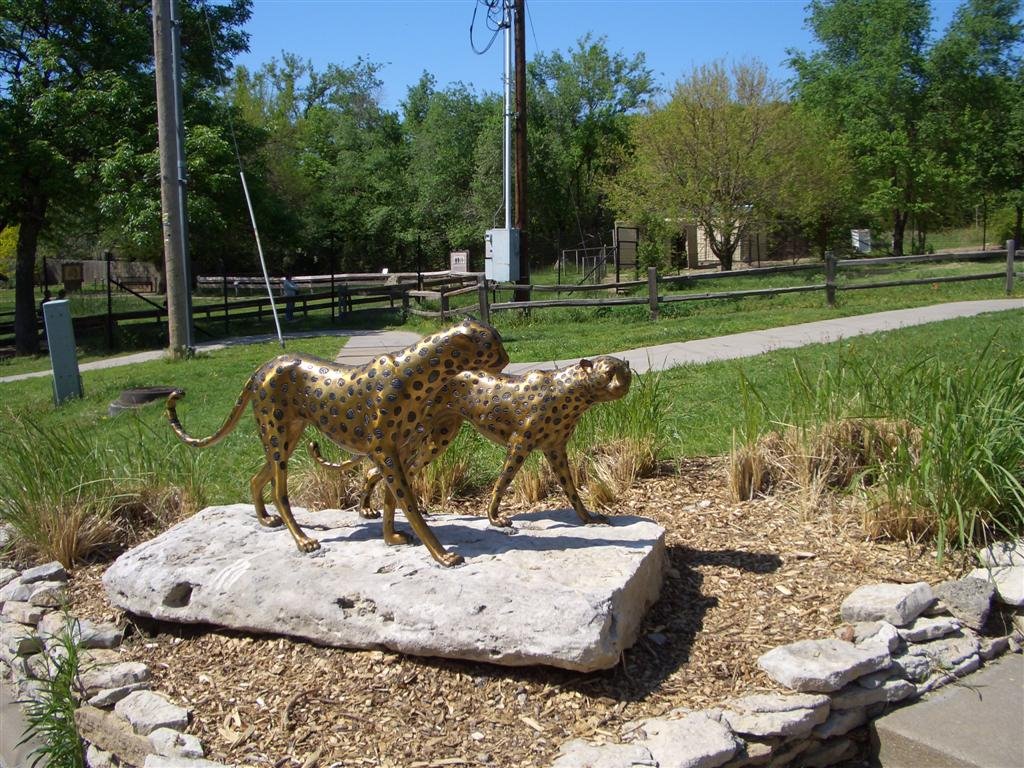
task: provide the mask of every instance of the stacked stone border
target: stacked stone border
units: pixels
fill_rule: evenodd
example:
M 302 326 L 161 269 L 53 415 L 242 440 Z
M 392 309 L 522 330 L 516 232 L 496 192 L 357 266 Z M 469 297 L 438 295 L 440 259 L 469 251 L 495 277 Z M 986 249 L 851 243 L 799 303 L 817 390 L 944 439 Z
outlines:
M 677 710 L 669 715 L 630 723 L 622 728 L 620 744 L 572 740 L 563 745 L 551 768 L 743 768 L 756 766 L 806 768 L 865 763 L 869 755 L 869 723 L 886 712 L 966 676 L 1007 651 L 1021 652 L 1024 628 L 1024 543 L 998 543 L 978 552 L 983 566 L 962 578 L 932 587 L 928 583 L 866 585 L 852 592 L 841 604 L 842 623 L 832 638 L 800 641 L 774 648 L 758 658 L 758 665 L 774 681 L 794 693 L 755 694 L 727 700 L 717 707 L 699 711 Z M 995 602 L 1006 633 L 995 637 L 981 634 Z
M 840 608 L 844 622 L 830 639 L 805 640 L 778 647 L 760 657 L 757 664 L 776 682 L 795 693 L 755 694 L 727 700 L 717 707 L 699 711 L 676 710 L 665 717 L 641 720 L 622 727 L 620 743 L 573 740 L 565 743 L 551 768 L 745 768 L 751 766 L 822 768 L 866 757 L 869 722 L 898 704 L 907 703 L 967 675 L 1007 651 L 1020 652 L 1024 638 L 1024 543 L 995 543 L 978 554 L 983 566 L 964 578 L 930 587 L 927 583 L 865 585 L 849 595 Z M 223 764 L 205 760 L 201 741 L 186 732 L 191 712 L 150 688 L 151 673 L 143 663 L 123 661 L 119 649 L 124 631 L 114 626 L 67 618 L 62 606 L 68 574 L 58 562 L 22 571 L 0 567 L 0 672 L 22 702 L 37 697 L 68 620 L 80 650 L 82 703 L 74 715 L 78 731 L 87 744 L 86 763 L 91 768 L 224 768 Z M 982 634 L 993 605 L 1008 618 L 1009 634 L 992 637 Z
M 79 649 L 79 678 L 81 703 L 75 714 L 76 728 L 86 744 L 86 765 L 95 768 L 133 767 L 140 768 L 223 768 L 222 764 L 204 759 L 204 749 L 198 738 L 185 732 L 191 713 L 160 693 L 150 690 L 151 672 L 145 664 L 123 660 L 119 650 L 124 631 L 110 624 L 98 624 L 68 617 L 64 610 L 67 573 L 60 563 L 55 562 L 22 571 L 0 567 L 0 673 L 20 702 L 39 698 L 43 678 L 52 670 L 51 660 L 63 650 L 59 639 L 68 628 Z

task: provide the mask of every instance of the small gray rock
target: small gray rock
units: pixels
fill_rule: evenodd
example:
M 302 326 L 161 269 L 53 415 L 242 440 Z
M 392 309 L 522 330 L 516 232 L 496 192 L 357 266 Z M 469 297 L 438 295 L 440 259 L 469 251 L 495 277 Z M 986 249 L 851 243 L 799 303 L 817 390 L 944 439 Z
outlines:
M 11 622 L 0 625 L 0 644 L 12 654 L 19 656 L 29 656 L 43 651 L 43 643 L 34 631 L 20 624 Z
M 199 759 L 204 757 L 204 751 L 200 740 L 192 734 L 187 734 L 168 728 L 160 728 L 149 734 L 150 741 L 157 753 L 163 756 L 180 757 L 192 759 Z
M 65 583 L 56 581 L 39 581 L 28 585 L 31 591 L 28 600 L 32 605 L 49 608 L 55 608 L 60 606 L 65 601 L 66 589 Z
M 978 551 L 978 558 L 981 564 L 988 567 L 1001 565 L 1016 566 L 1024 565 L 1024 541 L 1004 541 L 994 543 Z
M 917 655 L 905 653 L 893 657 L 893 663 L 889 671 L 903 679 L 917 683 L 924 681 L 931 674 L 932 668 L 931 661 L 927 655 Z
M 99 749 L 94 744 L 89 744 L 86 750 L 85 761 L 87 768 L 117 768 L 113 758 L 113 754 Z
M 10 568 L 0 568 L 0 588 L 2 588 L 15 579 L 18 578 L 19 574 L 17 570 Z
M 895 626 L 885 621 L 860 622 L 853 626 L 854 637 L 853 642 L 860 647 L 873 646 L 880 647 L 891 653 L 896 650 L 900 642 L 900 636 Z
M 931 618 L 919 617 L 906 627 L 898 629 L 899 636 L 908 642 L 918 643 L 940 638 L 960 630 L 961 624 L 956 618 L 940 617 Z
M 822 695 L 800 694 L 792 695 L 770 694 L 754 694 L 728 701 L 722 705 L 722 716 L 731 729 L 738 734 L 760 737 L 782 736 L 802 738 L 808 735 L 815 726 L 825 722 L 829 713 L 829 697 Z
M 20 577 L 12 580 L 0 589 L 0 602 L 5 603 L 10 600 L 27 602 L 32 592 L 30 585 L 23 583 Z
M 934 592 L 936 596 L 943 604 L 950 614 L 969 627 L 980 630 L 986 624 L 995 590 L 994 586 L 985 579 L 967 577 L 962 579 L 944 582 L 935 587 Z
M 35 626 L 46 613 L 46 609 L 24 602 L 11 600 L 7 601 L 3 604 L 2 614 L 16 622 L 26 625 Z
M 654 768 L 658 766 L 648 750 L 640 744 L 608 744 L 598 745 L 589 743 L 581 739 L 575 739 L 563 744 L 551 768 L 631 768 L 643 766 L 650 766 Z
M 895 665 L 891 665 L 890 667 L 884 670 L 860 677 L 854 682 L 861 687 L 869 690 L 873 690 L 881 687 L 887 682 L 892 679 L 901 677 L 899 671 L 895 669 Z
M 925 581 L 911 584 L 882 583 L 862 586 L 849 595 L 841 604 L 841 613 L 843 620 L 851 623 L 883 620 L 898 627 L 909 624 L 934 602 L 934 596 L 930 587 Z
M 995 589 L 997 600 L 1004 604 L 1017 607 L 1024 606 L 1024 565 L 1016 565 L 1014 566 L 995 566 L 988 569 L 984 568 L 974 570 L 969 573 L 968 577 L 983 579 L 991 582 Z
M 82 684 L 90 694 L 105 690 L 116 689 L 148 681 L 151 676 L 150 671 L 146 665 L 140 662 L 120 662 L 112 665 L 99 665 L 85 669 L 80 676 Z
M 843 735 L 865 723 L 867 719 L 867 711 L 861 707 L 856 709 L 834 710 L 824 723 L 814 728 L 813 735 L 818 738 L 824 740 Z
M 927 657 L 931 662 L 933 668 L 944 669 L 952 669 L 965 660 L 979 653 L 980 645 L 976 635 L 969 630 L 963 629 L 961 631 L 937 640 L 908 646 L 907 655 Z
M 123 637 L 123 631 L 110 624 L 97 624 L 85 619 L 74 619 L 72 622 L 73 630 L 71 635 L 77 645 L 83 649 L 111 649 L 119 646 Z M 65 631 L 65 618 L 63 614 L 55 612 L 46 616 L 38 625 L 38 630 L 40 634 L 48 644 L 55 638 L 59 637 Z
M 898 678 L 886 681 L 883 685 L 873 689 L 867 689 L 858 685 L 850 685 L 832 696 L 832 709 L 837 710 L 846 710 L 858 708 L 864 708 L 881 702 L 892 703 L 899 701 L 913 695 L 916 690 L 915 684 Z
M 703 712 L 696 712 L 677 719 L 654 719 L 646 721 L 642 729 L 648 734 L 644 744 L 660 768 L 717 768 L 730 760 L 739 750 L 739 743 L 728 727 Z
M 979 669 L 981 665 L 980 655 L 976 654 L 962 660 L 952 667 L 938 671 L 925 681 L 916 686 L 915 696 L 919 696 L 944 686 Z
M 160 728 L 169 728 L 182 731 L 188 724 L 188 710 L 177 705 L 161 694 L 146 690 L 139 690 L 131 693 L 115 705 L 115 713 L 129 722 L 137 734 L 145 736 Z
M 863 648 L 837 639 L 833 640 L 806 640 L 775 648 L 759 658 L 758 665 L 776 681 L 795 690 L 809 692 L 829 692 L 839 690 L 847 683 L 861 676 L 887 668 L 891 662 L 890 654 L 883 648 L 876 647 Z
M 203 759 L 193 759 L 181 757 L 171 757 L 151 754 L 147 756 L 143 768 L 231 768 L 224 764 Z
M 25 570 L 21 576 L 22 583 L 27 584 L 46 581 L 57 582 L 66 582 L 68 578 L 67 572 L 59 562 L 54 561 L 49 563 Z
M 979 639 L 979 654 L 982 660 L 989 661 L 1001 655 L 1007 651 L 1009 647 L 1009 637 L 999 637 L 993 638 L 983 637 Z
M 99 708 L 108 709 L 112 707 L 132 692 L 140 690 L 146 690 L 150 688 L 149 682 L 137 682 L 117 688 L 105 689 L 100 690 L 88 699 L 88 704 Z

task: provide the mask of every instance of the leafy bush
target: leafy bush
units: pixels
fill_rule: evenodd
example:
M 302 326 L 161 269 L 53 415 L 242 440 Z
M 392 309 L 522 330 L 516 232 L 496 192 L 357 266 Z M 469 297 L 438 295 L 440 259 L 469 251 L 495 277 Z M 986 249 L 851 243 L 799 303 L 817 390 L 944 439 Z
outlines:
M 26 720 L 26 728 L 19 746 L 37 738 L 41 743 L 31 754 L 33 767 L 39 764 L 63 768 L 81 768 L 84 764 L 84 751 L 74 720 L 74 712 L 78 705 L 78 693 L 81 687 L 78 678 L 80 665 L 79 650 L 75 637 L 77 633 L 77 621 L 65 615 L 65 627 L 56 637 L 56 646 L 51 653 L 46 654 L 47 670 L 36 697 L 22 702 Z

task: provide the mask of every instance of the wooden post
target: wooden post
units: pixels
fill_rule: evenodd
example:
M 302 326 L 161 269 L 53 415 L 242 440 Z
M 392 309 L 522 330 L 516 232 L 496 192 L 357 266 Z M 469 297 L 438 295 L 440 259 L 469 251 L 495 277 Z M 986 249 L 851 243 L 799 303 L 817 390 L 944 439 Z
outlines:
M 833 252 L 827 251 L 825 255 L 825 266 L 826 296 L 828 307 L 834 307 L 836 303 L 836 283 L 837 261 Z
M 654 321 L 658 320 L 659 315 L 658 306 L 657 267 L 648 267 L 648 283 L 649 303 L 650 319 Z
M 410 301 L 409 297 L 408 288 L 404 287 L 402 290 L 402 306 L 403 318 L 407 318 L 409 314 L 410 306 Z
M 348 286 L 343 284 L 338 290 L 339 304 L 339 318 L 343 317 L 347 314 L 348 308 Z
M 1015 272 L 1015 241 L 1011 239 L 1006 242 L 1007 257 L 1006 258 L 1006 294 L 1012 296 Z
M 477 278 L 478 297 L 480 320 L 485 323 L 490 324 L 490 313 L 486 277 L 480 274 Z
M 440 316 L 442 320 L 446 320 L 449 310 L 449 295 L 441 291 L 440 296 Z

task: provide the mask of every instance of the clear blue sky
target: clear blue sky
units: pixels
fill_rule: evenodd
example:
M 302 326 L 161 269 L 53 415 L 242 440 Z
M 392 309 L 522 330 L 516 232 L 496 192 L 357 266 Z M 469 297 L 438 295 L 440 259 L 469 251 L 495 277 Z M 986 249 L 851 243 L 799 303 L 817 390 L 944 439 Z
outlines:
M 476 0 L 254 0 L 253 16 L 246 28 L 250 35 L 250 51 L 235 60 L 253 69 L 286 51 L 310 59 L 319 70 L 331 63 L 350 65 L 360 56 L 382 65 L 384 106 L 395 109 L 425 69 L 433 74 L 441 87 L 459 80 L 479 91 L 501 91 L 502 54 L 500 37 L 486 55 L 475 55 L 469 45 L 469 28 Z M 786 80 L 791 74 L 785 65 L 787 48 L 810 50 L 813 43 L 804 23 L 806 2 L 799 0 L 527 0 L 526 46 L 528 59 L 540 52 L 567 51 L 587 32 L 606 37 L 609 49 L 631 55 L 643 51 L 661 86 L 668 89 L 694 66 L 721 58 L 729 61 L 755 57 L 766 64 L 777 79 Z M 944 30 L 959 3 L 954 0 L 932 0 L 935 33 Z M 478 12 L 476 41 L 481 47 L 490 37 Z

